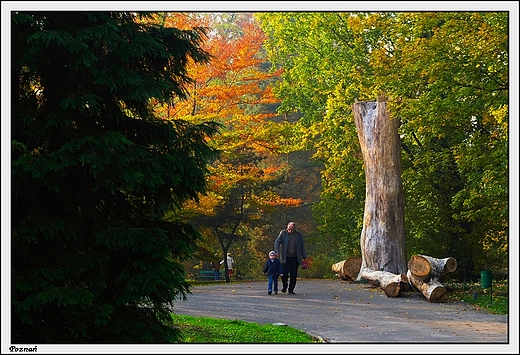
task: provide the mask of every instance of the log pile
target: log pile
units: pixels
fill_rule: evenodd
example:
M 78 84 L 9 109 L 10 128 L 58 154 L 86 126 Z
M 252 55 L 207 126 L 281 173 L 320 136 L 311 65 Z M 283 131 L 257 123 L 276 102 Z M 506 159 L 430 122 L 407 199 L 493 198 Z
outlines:
M 407 275 L 412 285 L 418 290 L 431 302 L 443 302 L 447 296 L 447 290 L 441 283 L 447 274 L 456 270 L 457 266 L 456 260 L 453 258 L 449 258 L 439 259 L 423 255 L 416 255 L 411 257 L 408 263 L 408 270 Z
M 456 259 L 451 257 L 440 259 L 424 255 L 413 255 L 408 262 L 408 270 L 406 274 L 395 274 L 390 272 L 382 271 L 360 270 L 362 259 L 359 257 L 352 257 L 346 260 L 333 264 L 332 269 L 338 276 L 341 280 L 350 281 L 357 279 L 357 278 L 365 280 L 381 288 L 388 297 L 397 297 L 400 292 L 406 292 L 412 290 L 420 291 L 429 301 L 435 303 L 444 302 L 447 296 L 447 291 L 441 282 L 445 279 L 446 275 L 456 270 L 457 266 Z

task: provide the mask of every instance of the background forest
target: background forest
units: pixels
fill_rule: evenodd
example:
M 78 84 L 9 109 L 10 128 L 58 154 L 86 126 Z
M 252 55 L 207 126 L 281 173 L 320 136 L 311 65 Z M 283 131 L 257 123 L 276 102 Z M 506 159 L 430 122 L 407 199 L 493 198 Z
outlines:
M 305 237 L 307 252 L 314 262 L 310 269 L 299 272 L 301 277 L 334 277 L 330 265 L 359 254 L 365 195 L 363 160 L 352 112 L 354 101 L 375 101 L 379 94 L 387 95 L 390 117 L 400 120 L 407 256 L 425 254 L 438 258 L 455 257 L 459 268 L 449 277 L 462 282 L 478 280 L 481 270 L 490 269 L 496 279 L 509 279 L 509 12 L 223 12 L 15 12 L 11 12 L 11 322 L 13 343 L 161 343 L 178 341 L 180 332 L 171 326 L 171 303 L 190 292 L 190 279 L 230 252 L 235 260 L 233 280 L 263 279 L 262 267 L 278 233 L 292 220 Z
M 167 26 L 202 25 L 212 28 L 205 47 L 214 56 L 210 65 L 193 69 L 194 84 L 188 101 L 167 108 L 167 116 L 202 120 L 215 119 L 226 127 L 212 143 L 222 154 L 221 159 L 211 166 L 210 192 L 193 211 L 197 216 L 193 220 L 206 237 L 198 250 L 198 257 L 190 265 L 194 274 L 198 268 L 207 268 L 210 261 L 232 252 L 240 279 L 260 277 L 260 266 L 279 231 L 292 219 L 306 236 L 308 252 L 316 261 L 311 269 L 302 271 L 302 277 L 330 277 L 330 264 L 360 253 L 359 238 L 362 226 L 365 191 L 363 164 L 351 108 L 355 101 L 374 101 L 379 93 L 388 94 L 390 114 L 401 121 L 402 159 L 407 253 L 457 258 L 458 268 L 453 277 L 462 281 L 478 279 L 481 269 L 492 269 L 497 278 L 508 277 L 508 162 L 509 38 L 508 13 L 437 12 L 433 13 L 297 13 L 163 14 Z

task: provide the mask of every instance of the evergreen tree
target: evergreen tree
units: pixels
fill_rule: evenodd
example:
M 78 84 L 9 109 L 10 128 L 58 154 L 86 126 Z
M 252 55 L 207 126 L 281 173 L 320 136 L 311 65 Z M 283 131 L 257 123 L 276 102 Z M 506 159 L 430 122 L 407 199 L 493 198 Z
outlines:
M 181 334 L 171 323 L 171 305 L 176 298 L 184 299 L 189 290 L 181 263 L 190 257 L 200 236 L 197 230 L 179 218 L 164 219 L 165 211 L 178 211 L 185 201 L 194 200 L 206 189 L 207 163 L 216 155 L 206 142 L 220 127 L 214 123 L 193 124 L 180 120 L 170 121 L 159 119 L 151 108 L 159 102 L 172 102 L 174 97 L 185 97 L 185 88 L 191 81 L 186 72 L 187 62 L 209 62 L 209 56 L 201 47 L 205 34 L 204 29 L 182 30 L 162 27 L 140 20 L 148 14 L 112 12 L 12 12 L 12 63 L 11 69 L 12 113 L 11 130 L 12 148 L 11 253 L 12 343 L 163 343 L 180 341 Z

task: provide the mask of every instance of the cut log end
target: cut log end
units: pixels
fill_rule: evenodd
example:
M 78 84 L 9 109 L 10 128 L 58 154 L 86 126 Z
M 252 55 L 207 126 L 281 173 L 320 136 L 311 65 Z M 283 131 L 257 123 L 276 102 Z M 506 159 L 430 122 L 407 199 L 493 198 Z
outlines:
M 400 291 L 400 282 L 392 282 L 394 283 L 387 284 L 385 288 L 383 289 L 386 296 L 389 297 L 397 297 Z
M 433 303 L 441 303 L 445 301 L 447 297 L 447 292 L 446 288 L 442 286 L 438 286 L 431 292 L 430 296 L 429 301 Z
M 447 273 L 451 273 L 455 271 L 457 268 L 457 262 L 455 258 L 451 257 L 449 257 L 448 259 L 447 257 L 445 268 Z
M 429 260 L 424 257 L 420 255 L 415 255 L 410 258 L 410 259 L 408 263 L 408 270 L 414 275 L 420 277 L 428 276 L 431 270 L 431 266 Z

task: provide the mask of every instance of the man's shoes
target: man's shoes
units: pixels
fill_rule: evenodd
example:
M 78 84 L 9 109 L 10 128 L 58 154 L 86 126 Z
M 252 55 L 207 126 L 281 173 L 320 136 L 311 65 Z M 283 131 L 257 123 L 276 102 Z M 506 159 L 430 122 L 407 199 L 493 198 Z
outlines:
M 289 291 L 289 294 L 295 294 L 295 292 L 291 291 Z
M 274 294 L 277 294 L 279 292 L 275 291 Z
M 282 292 L 284 293 L 288 290 L 285 288 L 286 287 L 282 288 Z
M 268 291 L 268 293 L 270 296 L 272 292 L 270 291 Z

